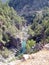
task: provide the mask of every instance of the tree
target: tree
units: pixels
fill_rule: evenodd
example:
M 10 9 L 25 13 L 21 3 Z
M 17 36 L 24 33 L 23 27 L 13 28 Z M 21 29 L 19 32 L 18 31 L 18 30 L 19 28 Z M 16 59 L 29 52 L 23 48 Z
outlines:
M 46 40 L 48 39 L 49 36 L 49 8 L 46 8 L 42 10 L 42 13 L 39 14 L 39 12 L 36 13 L 35 18 L 33 19 L 33 22 L 32 24 L 29 31 L 29 34 L 32 36 L 32 40 L 33 38 L 36 38 L 35 41 L 38 41 L 39 40 L 39 42 L 36 42 L 38 43 L 42 41 L 42 44 L 45 45 L 45 43 L 47 43 Z M 33 32 L 34 32 L 34 35 Z M 40 39 L 40 40 L 39 40 Z M 49 42 L 49 41 L 48 42 Z
M 9 7 L 7 3 L 3 4 L 2 3 L 1 1 L 0 4 L 1 5 L 0 8 L 0 42 L 7 43 L 9 41 L 10 37 L 11 36 L 15 38 L 16 38 L 17 33 L 20 29 L 18 31 L 17 23 L 20 27 L 22 24 L 22 22 L 26 21 L 21 17 L 18 15 L 17 16 L 17 12 L 11 7 Z M 11 35 L 9 36 L 8 36 L 9 33 Z M 7 33 L 8 33 L 8 34 L 7 34 Z
M 31 49 L 32 47 L 33 46 L 37 43 L 33 40 L 28 40 L 27 43 L 30 47 Z

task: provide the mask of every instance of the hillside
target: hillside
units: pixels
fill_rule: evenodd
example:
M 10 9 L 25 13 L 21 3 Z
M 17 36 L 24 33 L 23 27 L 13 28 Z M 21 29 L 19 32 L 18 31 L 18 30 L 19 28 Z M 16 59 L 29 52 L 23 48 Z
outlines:
M 45 47 L 45 49 L 43 49 L 38 52 L 33 54 L 34 53 L 30 54 L 30 58 L 24 61 L 20 60 L 13 60 L 10 62 L 2 63 L 0 60 L 0 65 L 49 65 L 49 49 L 48 51 Z M 49 48 L 49 47 L 48 46 L 48 48 Z
M 34 15 L 37 10 L 38 12 L 42 11 L 43 8 L 48 7 L 49 7 L 49 0 L 10 0 L 9 2 L 9 6 L 14 8 L 20 16 L 22 16 L 29 22 L 31 22 Z
M 3 0 L 2 1 L 0 0 L 0 65 L 49 65 L 49 49 L 48 51 L 49 47 L 49 43 L 48 45 L 49 41 L 49 0 L 12 0 L 8 1 L 8 0 L 7 1 L 8 2 L 4 3 L 5 1 Z M 47 47 L 43 47 L 47 44 L 48 49 L 44 49 Z M 27 55 L 28 57 L 28 58 L 24 56 Z
M 21 62 L 15 65 L 49 65 L 49 50 L 42 50 L 34 54 L 32 54 L 30 55 L 34 58 L 30 59 L 29 59 L 23 62 Z
M 13 37 L 13 39 L 16 38 L 17 33 L 20 30 L 20 25 L 22 25 L 22 21 L 24 21 L 24 19 L 17 15 L 16 11 L 11 7 L 8 6 L 7 4 L 2 4 L 2 2 L 0 1 L 0 44 L 3 43 L 4 45 L 7 43 L 11 40 L 11 37 Z M 20 23 L 21 23 L 21 24 Z M 19 28 L 19 29 L 18 29 Z
M 0 0 L 4 3 L 8 0 Z
M 19 12 L 21 11 L 22 12 L 28 12 L 33 11 L 37 11 L 47 6 L 48 8 L 49 6 L 49 0 L 10 0 L 9 5 L 13 7 L 13 8 Z

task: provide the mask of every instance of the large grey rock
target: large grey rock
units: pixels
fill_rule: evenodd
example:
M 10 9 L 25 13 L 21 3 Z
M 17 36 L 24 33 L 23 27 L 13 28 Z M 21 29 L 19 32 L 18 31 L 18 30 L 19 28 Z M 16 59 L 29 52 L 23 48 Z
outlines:
M 30 58 L 29 54 L 24 54 L 23 57 L 24 60 L 26 60 Z

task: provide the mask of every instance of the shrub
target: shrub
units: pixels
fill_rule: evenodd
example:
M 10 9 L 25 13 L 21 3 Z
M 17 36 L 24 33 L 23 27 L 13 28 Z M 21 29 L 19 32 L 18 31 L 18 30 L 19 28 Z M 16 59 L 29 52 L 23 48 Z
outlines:
M 12 51 L 7 50 L 9 49 L 3 48 L 5 49 L 1 51 L 0 49 L 0 53 L 4 58 L 8 58 L 11 52 Z
M 18 59 L 22 59 L 23 58 L 23 54 L 19 54 L 21 55 L 18 55 Z
M 36 43 L 36 41 L 32 40 L 28 40 L 26 46 L 26 53 L 31 53 L 31 49 L 33 45 L 34 46 Z
M 30 47 L 31 49 L 32 47 L 33 46 L 36 44 L 36 41 L 32 40 L 28 40 L 27 43 Z
M 26 46 L 26 52 L 24 53 L 29 53 L 30 51 L 30 47 L 27 43 Z

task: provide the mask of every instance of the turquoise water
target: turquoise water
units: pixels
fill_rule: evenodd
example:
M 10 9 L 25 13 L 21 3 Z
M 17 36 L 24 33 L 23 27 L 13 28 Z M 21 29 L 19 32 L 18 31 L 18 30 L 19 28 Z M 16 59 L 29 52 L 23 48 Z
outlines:
M 20 52 L 23 53 L 25 53 L 26 49 L 26 41 L 23 40 L 21 44 L 22 44 L 22 48 Z
M 22 43 L 22 48 L 25 48 L 26 46 L 26 41 L 23 40 Z

